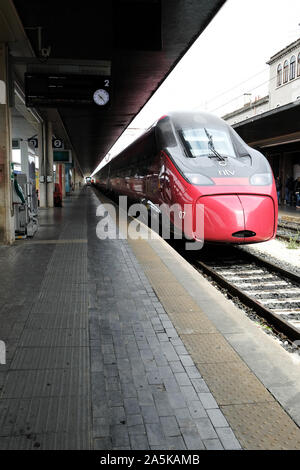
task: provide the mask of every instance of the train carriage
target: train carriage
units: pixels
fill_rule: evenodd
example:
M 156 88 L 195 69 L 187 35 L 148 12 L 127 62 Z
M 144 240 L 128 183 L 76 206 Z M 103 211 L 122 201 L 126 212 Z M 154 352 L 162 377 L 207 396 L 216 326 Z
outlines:
M 126 195 L 131 201 L 144 202 L 149 206 L 166 208 L 177 205 L 186 216 L 184 231 L 188 238 L 195 238 L 195 217 L 197 205 L 201 204 L 204 208 L 204 241 L 239 244 L 261 242 L 274 238 L 276 234 L 278 207 L 275 184 L 271 168 L 266 158 L 259 152 L 248 146 L 225 121 L 208 113 L 174 112 L 162 117 L 149 129 L 96 174 L 96 181 L 100 189 L 119 195 Z M 181 220 L 171 211 L 169 215 L 171 223 L 175 229 L 182 230 Z M 187 205 L 193 209 L 188 214 L 184 209 Z

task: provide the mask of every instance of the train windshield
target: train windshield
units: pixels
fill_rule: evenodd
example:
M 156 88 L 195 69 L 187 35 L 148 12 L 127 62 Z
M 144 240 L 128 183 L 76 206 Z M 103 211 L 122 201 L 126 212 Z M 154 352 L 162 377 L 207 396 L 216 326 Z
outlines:
M 157 138 L 158 146 L 166 151 L 173 160 L 182 174 L 201 174 L 210 177 L 216 173 L 216 168 L 219 169 L 219 163 L 225 160 L 227 165 L 235 165 L 235 167 L 247 169 L 252 163 L 252 158 L 249 154 L 249 148 L 238 135 L 226 122 L 219 118 L 208 113 L 173 112 L 169 116 L 165 116 L 157 122 Z
M 235 153 L 233 147 L 230 137 L 226 131 L 218 129 L 204 128 L 190 128 L 186 129 L 177 130 L 187 151 L 189 156 L 194 158 L 206 156 L 213 156 L 212 146 L 216 152 L 222 156 L 231 157 L 235 157 Z

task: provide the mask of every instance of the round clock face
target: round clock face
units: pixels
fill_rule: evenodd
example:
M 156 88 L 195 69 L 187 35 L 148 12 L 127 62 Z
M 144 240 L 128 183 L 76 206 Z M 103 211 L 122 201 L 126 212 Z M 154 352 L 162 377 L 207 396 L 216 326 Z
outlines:
M 95 91 L 93 95 L 94 102 L 98 105 L 105 105 L 109 100 L 109 93 L 104 89 L 99 89 Z

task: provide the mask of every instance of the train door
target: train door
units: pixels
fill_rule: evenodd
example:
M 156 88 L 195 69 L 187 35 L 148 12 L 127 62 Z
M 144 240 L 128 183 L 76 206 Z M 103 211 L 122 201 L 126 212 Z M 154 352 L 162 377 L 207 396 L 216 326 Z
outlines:
M 176 168 L 166 155 L 162 152 L 163 155 L 162 160 L 162 165 L 160 173 L 161 197 L 163 202 L 171 209 L 169 212 L 170 220 L 172 224 L 174 233 L 178 234 L 182 234 L 185 225 L 186 226 L 192 225 L 193 210 L 193 201 L 186 191 L 186 185 L 182 177 Z
M 158 176 L 159 182 L 160 197 L 160 201 L 161 203 L 165 203 L 168 205 L 172 205 L 172 186 L 170 174 L 169 170 L 167 166 L 166 156 L 162 151 L 161 154 L 161 166 L 160 171 Z
M 160 167 L 161 167 L 159 154 L 155 154 L 157 155 L 152 155 L 148 166 L 146 180 L 146 196 L 151 202 L 156 204 L 160 202 L 160 192 L 159 175 Z

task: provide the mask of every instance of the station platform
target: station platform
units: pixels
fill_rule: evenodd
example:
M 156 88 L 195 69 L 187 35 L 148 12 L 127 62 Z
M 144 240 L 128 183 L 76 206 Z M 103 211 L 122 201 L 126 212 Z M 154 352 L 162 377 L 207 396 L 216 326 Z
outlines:
M 279 220 L 291 222 L 298 223 L 300 224 L 300 210 L 295 207 L 287 206 L 279 206 L 278 211 L 278 216 Z
M 0 449 L 183 450 L 300 449 L 300 365 L 271 337 L 267 335 L 230 301 L 219 292 L 162 239 L 137 240 L 131 239 L 99 239 L 97 228 L 100 218 L 96 208 L 109 201 L 90 187 L 85 187 L 64 200 L 64 207 L 40 210 L 40 227 L 34 239 L 17 241 L 12 247 L 0 246 L 0 293 L 2 301 L 0 312 L 0 338 L 6 345 L 6 364 L 0 364 Z

